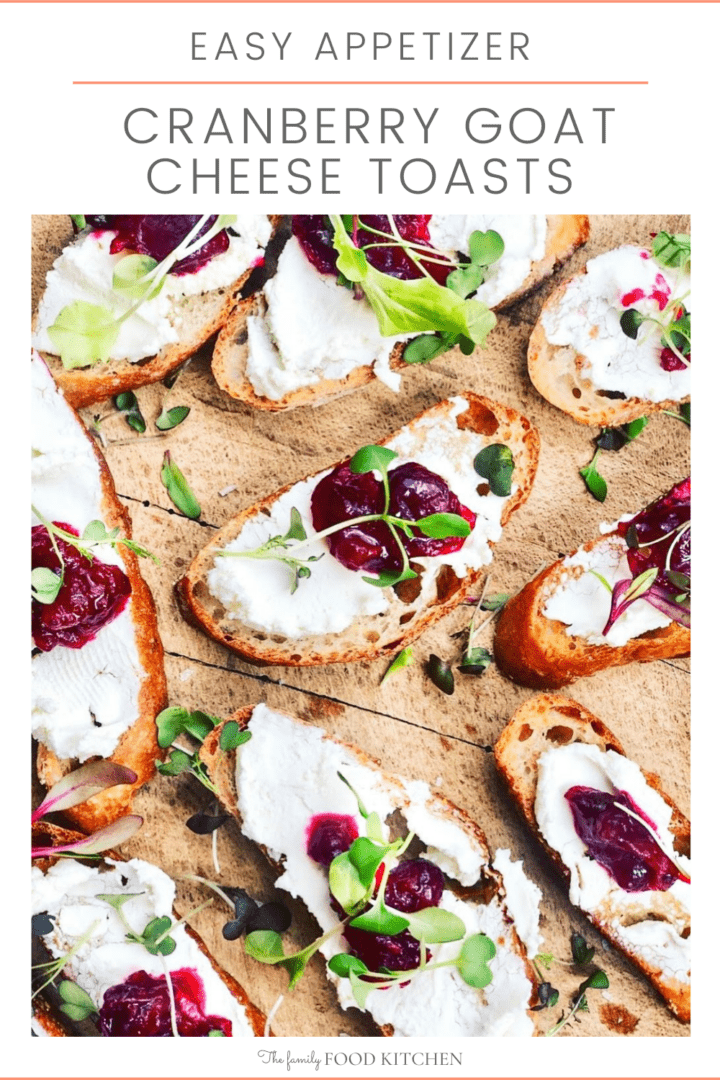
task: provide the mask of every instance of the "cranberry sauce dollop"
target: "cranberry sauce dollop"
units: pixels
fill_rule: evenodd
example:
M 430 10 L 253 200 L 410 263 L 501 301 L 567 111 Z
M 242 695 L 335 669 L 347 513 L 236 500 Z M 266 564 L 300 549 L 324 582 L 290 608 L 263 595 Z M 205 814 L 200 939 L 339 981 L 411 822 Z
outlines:
M 678 528 L 690 521 L 691 505 L 691 481 L 689 476 L 629 521 L 618 523 L 618 533 L 626 538 L 629 529 L 634 526 L 640 548 L 629 548 L 627 554 L 629 565 L 634 578 L 644 571 L 656 567 L 660 570 L 656 582 L 666 585 L 673 591 L 677 591 L 667 579 L 665 568 L 669 550 L 678 536 Z M 670 559 L 669 570 L 690 576 L 691 564 L 691 529 L 687 527 L 674 545 Z
M 293 220 L 293 232 L 306 256 L 320 273 L 336 275 L 337 253 L 333 245 L 334 230 L 327 217 L 322 215 L 294 215 Z M 402 248 L 395 245 L 367 248 L 369 244 L 390 242 L 360 227 L 353 236 L 356 246 L 364 248 L 368 261 L 377 269 L 392 276 L 403 279 L 412 279 L 422 277 L 422 272 Z M 394 215 L 393 219 L 400 236 L 407 240 L 414 241 L 432 249 L 428 224 L 432 215 Z M 385 233 L 391 233 L 389 217 L 381 215 L 359 215 L 360 221 L 371 228 Z M 427 262 L 422 260 L 426 271 L 443 286 L 453 266 Z
M 311 502 L 313 526 L 318 532 L 352 518 L 382 512 L 384 504 L 383 483 L 371 473 L 354 474 L 346 461 L 320 481 L 313 492 Z M 473 529 L 477 516 L 461 503 L 442 478 L 419 463 L 412 462 L 397 467 L 389 472 L 390 501 L 389 513 L 404 520 L 417 520 L 435 513 L 453 513 L 462 516 Z M 385 522 L 365 522 L 342 529 L 326 538 L 331 554 L 347 568 L 375 573 L 399 570 L 402 564 L 399 548 Z M 415 528 L 412 539 L 399 532 L 400 539 L 410 557 L 439 556 L 459 550 L 463 546 L 464 538 L 452 537 L 441 539 L 425 537 Z
M 658 309 L 661 313 L 666 307 L 671 297 L 671 287 L 662 274 L 658 273 L 655 278 L 654 287 L 648 292 L 638 287 L 623 295 L 620 302 L 623 308 L 630 308 L 643 299 L 648 299 L 657 303 Z M 689 352 L 684 358 L 684 363 L 668 346 L 661 348 L 660 359 L 660 364 L 664 371 L 683 370 L 692 360 Z M 679 305 L 675 317 L 676 321 L 685 316 L 687 312 L 683 305 Z M 642 253 L 642 257 L 649 258 L 649 253 Z
M 359 834 L 355 819 L 348 815 L 327 813 L 315 815 L 311 820 L 306 831 L 306 846 L 307 854 L 315 861 L 328 868 L 336 856 L 348 850 Z
M 35 646 L 46 653 L 58 645 L 78 649 L 94 638 L 102 627 L 116 618 L 125 607 L 131 592 L 130 581 L 121 568 L 101 562 L 96 556 L 90 561 L 73 546 L 57 537 L 56 543 L 64 561 L 64 581 L 54 602 L 49 605 L 32 600 L 32 635 Z M 43 525 L 36 525 L 31 530 L 32 568 L 45 567 L 59 574 L 60 563 L 52 545 L 48 531 Z M 66 523 L 54 522 L 56 526 L 73 535 L 78 535 L 77 531 Z
M 116 254 L 124 250 L 149 256 L 160 262 L 165 258 L 183 241 L 200 219 L 202 215 L 86 215 L 86 220 L 94 229 L 115 231 L 116 235 L 110 246 L 111 253 Z M 216 256 L 226 251 L 230 245 L 227 231 L 222 230 L 194 253 L 176 263 L 170 271 L 176 275 L 195 273 Z M 217 216 L 211 216 L 199 232 L 196 240 L 206 234 L 217 220 Z
M 132 973 L 124 982 L 107 989 L 99 1015 L 100 1035 L 107 1037 L 172 1037 L 169 992 L 164 976 L 154 977 L 143 971 Z M 213 1031 L 221 1031 L 226 1038 L 232 1036 L 232 1022 L 222 1017 L 205 1014 L 205 991 L 198 973 L 193 969 L 184 968 L 170 973 L 179 1034 L 183 1037 L 207 1037 Z
M 575 786 L 566 792 L 565 796 L 570 806 L 577 834 L 586 845 L 590 856 L 604 868 L 625 892 L 656 891 L 668 891 L 676 880 L 688 880 L 664 853 L 651 833 L 642 824 L 619 807 L 618 803 L 633 811 L 653 829 L 655 825 L 634 802 L 628 793 L 621 791 L 609 793 L 582 786 Z

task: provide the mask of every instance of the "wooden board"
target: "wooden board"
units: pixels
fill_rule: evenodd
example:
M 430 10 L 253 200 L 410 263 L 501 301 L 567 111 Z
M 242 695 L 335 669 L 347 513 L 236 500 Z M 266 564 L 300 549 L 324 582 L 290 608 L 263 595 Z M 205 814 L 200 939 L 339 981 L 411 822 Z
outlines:
M 690 441 L 687 426 L 668 415 L 654 416 L 643 435 L 618 453 L 604 453 L 600 467 L 610 486 L 604 506 L 588 495 L 577 470 L 592 458 L 594 429 L 580 425 L 541 399 L 528 380 L 525 361 L 528 337 L 550 289 L 584 265 L 588 258 L 622 242 L 646 244 L 657 230 L 688 231 L 688 220 L 680 217 L 614 216 L 591 218 L 591 239 L 551 281 L 501 315 L 486 348 L 468 357 L 452 354 L 407 371 L 397 395 L 378 381 L 345 399 L 284 414 L 258 413 L 224 396 L 211 377 L 207 347 L 189 366 L 170 393 L 161 386 L 142 388 L 137 395 L 148 424 L 146 435 L 134 434 L 109 402 L 84 410 L 86 422 L 97 423 L 117 488 L 132 517 L 134 537 L 162 558 L 162 566 L 143 565 L 158 607 L 171 703 L 224 715 L 242 705 L 266 701 L 363 747 L 389 770 L 428 781 L 470 813 L 485 830 L 491 849 L 509 847 L 543 891 L 544 950 L 567 961 L 571 927 L 580 930 L 597 949 L 597 960 L 609 976 L 610 990 L 594 994 L 580 1023 L 567 1025 L 562 1035 L 688 1035 L 630 964 L 608 947 L 573 908 L 511 806 L 495 775 L 490 747 L 514 709 L 532 693 L 503 679 L 493 666 L 481 678 L 455 674 L 455 694 L 447 698 L 428 679 L 423 668 L 430 652 L 459 663 L 471 609 L 463 606 L 422 637 L 413 648 L 416 662 L 380 687 L 384 661 L 313 669 L 253 668 L 187 625 L 179 616 L 172 586 L 213 530 L 256 499 L 381 438 L 439 400 L 468 388 L 522 410 L 540 430 L 542 447 L 538 477 L 528 503 L 512 519 L 495 551 L 490 592 L 513 592 L 540 568 L 596 534 L 598 524 L 642 507 L 689 473 Z M 661 776 L 668 793 L 689 813 L 690 662 L 678 660 L 611 670 L 579 682 L 566 691 L 610 725 L 632 758 Z M 183 822 L 208 803 L 208 792 L 192 780 L 156 778 L 136 801 L 146 825 L 126 851 L 158 863 L 176 879 L 191 873 L 245 888 L 263 901 L 274 897 L 273 875 L 259 853 L 229 824 L 218 835 L 221 876 L 213 869 L 210 839 L 194 836 Z M 273 1029 L 279 1035 L 369 1035 L 374 1029 L 359 1011 L 341 1012 L 317 960 L 277 1014 Z M 219 959 L 266 1012 L 286 988 L 286 974 L 245 959 L 240 942 L 226 943 L 219 932 L 228 914 L 219 902 L 191 920 Z M 69 218 L 34 217 L 33 309 L 49 266 L 70 234 Z M 186 520 L 173 507 L 159 478 L 162 455 L 168 449 L 187 477 L 203 508 L 200 522 Z M 163 401 L 192 408 L 186 421 L 164 436 L 153 427 Z M 554 963 L 548 975 L 565 1004 L 584 976 L 581 971 Z M 289 902 L 294 918 L 290 939 L 307 944 L 316 933 L 300 904 Z M 210 893 L 179 881 L 180 909 L 188 910 Z M 541 1033 L 559 1016 L 559 1007 L 535 1014 Z M 478 643 L 492 646 L 490 626 Z

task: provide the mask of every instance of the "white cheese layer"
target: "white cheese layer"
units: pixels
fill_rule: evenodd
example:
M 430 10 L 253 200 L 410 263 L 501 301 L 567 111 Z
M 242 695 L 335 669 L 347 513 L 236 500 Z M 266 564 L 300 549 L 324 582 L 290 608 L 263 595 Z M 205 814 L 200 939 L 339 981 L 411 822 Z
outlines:
M 355 816 L 360 833 L 364 832 L 355 797 L 337 775 L 340 771 L 357 792 L 368 810 L 375 810 L 384 822 L 400 807 L 408 824 L 425 844 L 445 843 L 463 884 L 470 886 L 479 879 L 488 855 L 480 841 L 444 815 L 442 802 L 426 807 L 427 785 L 387 776 L 363 763 L 351 751 L 325 737 L 321 729 L 301 724 L 263 705 L 256 706 L 249 725 L 253 737 L 237 754 L 238 803 L 244 835 L 267 848 L 271 858 L 284 864 L 278 886 L 301 898 L 325 932 L 339 922 L 330 905 L 327 872 L 306 854 L 306 831 L 311 818 L 318 813 L 335 813 Z M 497 957 L 490 962 L 494 980 L 484 992 L 470 988 L 451 967 L 424 973 L 406 986 L 371 992 L 366 1006 L 378 1025 L 392 1024 L 395 1036 L 444 1036 L 532 1035 L 533 1025 L 527 1014 L 531 988 L 522 958 L 510 948 L 510 925 L 496 898 L 486 905 L 460 900 L 446 889 L 441 904 L 464 919 L 468 934 L 483 931 L 497 944 Z M 355 1005 L 348 981 L 332 977 L 343 1009 Z M 459 953 L 461 942 L 432 946 L 433 959 L 451 959 Z M 347 948 L 339 933 L 327 940 L 321 952 L 327 958 Z
M 58 646 L 46 653 L 39 652 L 32 660 L 32 734 L 61 758 L 71 757 L 83 761 L 92 756 L 110 757 L 122 734 L 134 723 L 139 714 L 138 699 L 145 676 L 137 650 L 131 612 L 132 596 L 123 611 L 111 622 L 101 628 L 96 637 L 79 650 Z M 89 522 L 103 518 L 103 494 L 98 463 L 87 435 L 56 386 L 44 362 L 36 355 L 31 362 L 32 380 L 31 436 L 32 448 L 32 503 L 47 520 L 67 523 L 82 533 Z M 104 562 L 122 567 L 122 559 L 112 547 L 103 545 L 97 556 Z
M 467 255 L 470 235 L 476 231 L 486 232 L 492 230 L 498 233 L 504 241 L 504 251 L 500 260 L 488 268 L 485 280 L 476 293 L 476 297 L 491 307 L 495 307 L 521 287 L 530 273 L 533 262 L 543 258 L 546 251 L 547 229 L 547 218 L 543 215 L 516 215 L 473 214 L 469 215 L 433 215 L 428 225 L 432 243 L 437 249 L 454 257 L 459 253 Z
M 493 858 L 493 865 L 502 875 L 506 893 L 506 905 L 513 919 L 518 937 L 525 944 L 529 958 L 535 957 L 539 952 L 544 939 L 539 929 L 540 915 L 541 890 L 525 873 L 522 860 L 513 861 L 509 849 L 498 849 Z
M 389 368 L 389 357 L 396 343 L 417 335 L 381 336 L 374 311 L 365 299 L 355 300 L 352 290 L 339 285 L 333 275 L 320 274 L 305 256 L 296 237 L 291 238 L 282 252 L 275 275 L 266 284 L 264 291 L 266 307 L 264 314 L 248 317 L 248 351 L 246 373 L 256 393 L 276 401 L 298 389 L 327 380 L 341 380 L 358 367 L 373 365 L 374 374 L 394 390 L 399 390 L 401 376 Z M 477 298 L 494 307 L 520 287 L 529 273 L 532 261 L 545 255 L 547 225 L 545 216 L 521 215 L 434 215 L 428 224 L 433 245 L 446 254 L 467 253 L 469 237 L 473 231 L 493 229 L 501 234 L 506 245 L 502 259 L 488 270 L 487 279 L 477 292 Z
M 302 556 L 321 555 L 319 561 L 310 564 L 311 578 L 301 579 L 295 593 L 290 593 L 292 570 L 279 561 L 217 556 L 208 575 L 208 589 L 225 607 L 228 617 L 238 619 L 252 628 L 296 639 L 311 634 L 340 633 L 362 616 L 384 613 L 397 600 L 391 589 L 382 589 L 363 581 L 363 574 L 349 570 L 332 557 L 323 540 L 303 549 Z M 443 418 L 429 417 L 402 431 L 387 445 L 399 454 L 391 468 L 410 461 L 419 462 L 443 478 L 462 503 L 478 515 L 475 526 L 459 551 L 433 558 L 412 558 L 423 567 L 421 602 L 434 594 L 436 577 L 442 564 L 449 565 L 460 578 L 470 570 L 489 564 L 493 554 L 488 541 L 496 542 L 502 534 L 501 519 L 505 498 L 490 494 L 479 496 L 476 490 L 480 479 L 473 469 L 474 456 L 490 441 L 486 436 L 458 428 L 454 418 L 469 408 L 466 399 L 454 397 L 451 413 Z M 312 491 L 325 473 L 294 485 L 272 505 L 270 517 L 261 514 L 251 518 L 224 551 L 247 551 L 255 549 L 270 537 L 285 534 L 290 524 L 290 509 L 295 507 L 301 514 L 309 538 L 314 535 L 310 507 Z
M 175 883 L 158 868 L 138 859 L 114 863 L 114 869 L 102 870 L 73 859 L 60 859 L 46 874 L 34 866 L 32 873 L 32 914 L 47 912 L 54 921 L 53 930 L 41 939 L 56 959 L 78 947 L 64 969 L 64 974 L 87 992 L 99 1011 L 107 989 L 122 982 L 134 972 L 143 971 L 154 977 L 164 977 L 166 970 L 194 969 L 201 979 L 205 992 L 205 1013 L 231 1020 L 233 1037 L 253 1037 L 254 1033 L 244 1007 L 230 992 L 205 955 L 182 926 L 171 930 L 177 948 L 167 957 L 153 956 L 140 944 L 126 941 L 127 931 L 113 906 L 98 897 L 103 894 L 138 894 L 122 904 L 122 913 L 132 929 L 140 934 L 152 918 L 172 915 Z M 88 940 L 77 947 L 86 935 Z
M 548 844 L 559 854 L 571 874 L 569 900 L 587 912 L 598 916 L 618 936 L 629 953 L 643 959 L 667 976 L 685 982 L 690 980 L 690 937 L 681 936 L 690 921 L 690 884 L 677 880 L 669 891 L 625 892 L 602 866 L 587 855 L 587 849 L 575 830 L 571 809 L 564 795 L 572 786 L 581 785 L 608 792 L 625 791 L 657 827 L 656 837 L 661 848 L 690 876 L 690 860 L 674 852 L 670 823 L 673 811 L 660 794 L 648 785 L 639 766 L 613 751 L 602 752 L 598 746 L 576 742 L 545 752 L 539 760 L 535 813 L 539 828 Z
M 633 578 L 627 560 L 627 547 L 623 538 L 616 535 L 594 545 L 589 551 L 582 549 L 564 560 L 559 585 L 546 596 L 542 612 L 545 617 L 565 623 L 567 636 L 582 637 L 592 644 L 619 648 L 643 633 L 671 625 L 673 620 L 642 598 L 631 604 L 616 621 L 605 636 L 602 632 L 610 615 L 611 594 L 595 574 L 600 574 L 612 588 L 617 582 Z M 577 567 L 585 572 L 577 574 Z
M 559 303 L 543 311 L 542 324 L 549 344 L 560 346 L 570 346 L 583 358 L 582 376 L 590 380 L 596 389 L 623 393 L 628 398 L 636 397 L 648 401 L 679 400 L 690 394 L 690 363 L 681 371 L 664 371 L 660 363 L 662 329 L 648 322 L 641 324 L 636 340 L 626 336 L 620 325 L 620 315 L 631 306 L 645 316 L 663 319 L 657 301 L 647 298 L 639 299 L 623 305 L 621 299 L 639 288 L 647 294 L 659 287 L 666 291 L 671 288 L 675 297 L 682 297 L 686 310 L 690 310 L 690 274 L 679 277 L 677 271 L 658 266 L 646 251 L 627 245 L 596 257 L 587 263 L 587 273 L 577 275 L 566 287 Z
M 137 311 L 123 322 L 109 359 L 135 362 L 156 354 L 164 347 L 178 341 L 182 315 L 178 301 L 183 297 L 197 295 L 230 285 L 261 258 L 271 232 L 271 223 L 265 215 L 237 219 L 233 227 L 240 235 L 231 237 L 228 250 L 213 258 L 195 273 L 177 275 L 169 274 L 159 294 L 143 303 Z M 46 289 L 39 306 L 37 325 L 33 343 L 36 348 L 49 353 L 56 351 L 47 331 L 64 307 L 79 300 L 101 306 L 111 311 L 114 317 L 122 316 L 135 302 L 114 291 L 112 285 L 114 270 L 127 252 L 110 255 L 110 245 L 116 234 L 112 231 L 92 231 L 68 245 L 55 262 L 47 277 Z

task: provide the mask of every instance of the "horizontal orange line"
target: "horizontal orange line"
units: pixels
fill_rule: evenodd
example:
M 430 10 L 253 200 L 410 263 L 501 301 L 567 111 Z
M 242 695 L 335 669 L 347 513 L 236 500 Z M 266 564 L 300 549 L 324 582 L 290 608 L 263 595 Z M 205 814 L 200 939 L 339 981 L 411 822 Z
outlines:
M 115 85 L 119 86 L 136 85 L 152 86 L 173 85 L 204 86 L 227 85 L 254 85 L 267 86 L 274 85 L 313 86 L 388 85 L 393 86 L 442 85 L 453 86 L 498 85 L 535 85 L 544 86 L 561 85 L 565 86 L 600 85 L 606 86 L 623 85 L 647 86 L 649 81 L 571 81 L 538 81 L 534 80 L 522 81 L 468 81 L 464 80 L 446 81 L 416 80 L 418 81 L 364 80 L 284 80 L 218 80 L 200 81 L 178 80 L 135 80 L 131 81 L 111 80 L 74 80 L 73 85 L 80 86 Z M 136 2 L 136 0 L 116 0 L 116 2 Z M 296 2 L 296 0 L 281 0 L 281 2 Z M 55 0 L 45 0 L 45 2 L 55 2 Z M 525 2 L 535 2 L 535 0 L 525 0 Z

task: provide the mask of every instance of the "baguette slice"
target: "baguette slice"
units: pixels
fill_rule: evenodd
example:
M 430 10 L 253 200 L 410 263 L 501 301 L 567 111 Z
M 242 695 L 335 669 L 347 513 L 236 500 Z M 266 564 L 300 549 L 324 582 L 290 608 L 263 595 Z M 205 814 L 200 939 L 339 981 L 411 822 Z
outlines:
M 266 1018 L 250 1000 L 242 986 L 215 962 L 201 938 L 192 928 L 185 924 L 173 933 L 179 947 L 164 963 L 170 971 L 184 967 L 203 968 L 201 973 L 206 991 L 209 978 L 222 985 L 221 993 L 229 992 L 248 1028 L 240 1033 L 246 1037 L 260 1037 L 264 1034 Z M 81 886 L 73 899 L 79 900 L 102 893 L 134 892 L 122 879 L 123 864 L 127 862 L 129 872 L 138 871 L 141 876 L 146 870 L 158 876 L 153 883 L 159 895 L 149 917 L 172 915 L 174 920 L 181 918 L 174 908 L 165 908 L 161 901 L 170 893 L 174 894 L 174 882 L 160 870 L 141 860 L 127 860 L 115 852 L 104 856 L 108 870 L 99 877 L 95 889 L 89 886 L 84 893 Z M 62 977 L 71 979 L 93 996 L 96 1004 L 100 1007 L 107 984 L 102 990 L 102 971 L 98 963 L 92 964 L 93 952 L 81 947 L 65 968 Z M 120 982 L 134 971 L 143 970 L 155 977 L 164 973 L 162 957 L 152 956 L 139 945 L 129 944 L 127 971 L 117 975 Z M 64 1015 L 55 1015 L 48 1001 L 38 998 L 34 1018 L 47 1036 L 68 1036 L 73 1034 Z M 82 834 L 46 823 L 34 827 L 34 834 L 42 845 L 65 843 L 80 839 Z M 35 865 L 43 876 L 57 863 L 72 864 L 76 872 L 67 869 L 69 887 L 76 887 L 88 865 L 76 860 L 50 857 L 36 860 Z M 123 906 L 123 911 L 135 929 L 142 930 L 143 911 L 133 911 L 132 903 Z M 47 909 L 36 898 L 38 877 L 33 882 L 33 915 Z M 70 947 L 82 934 L 67 932 L 63 947 Z M 124 930 L 118 923 L 113 929 L 119 941 Z M 105 948 L 122 949 L 123 945 L 106 943 Z M 114 919 L 108 906 L 109 928 Z M 48 952 L 50 943 L 40 938 Z M 111 957 L 111 963 L 117 967 L 117 957 Z M 63 954 L 58 941 L 57 954 Z M 97 935 L 91 940 L 98 947 Z M 208 1007 L 208 1015 L 212 1014 L 212 1008 Z M 101 907 L 97 914 L 105 913 Z
M 567 624 L 544 615 L 544 608 L 549 599 L 570 575 L 578 578 L 588 572 L 577 566 L 568 568 L 566 560 L 579 553 L 575 552 L 565 559 L 559 559 L 541 572 L 507 603 L 497 622 L 494 646 L 494 657 L 501 671 L 515 682 L 536 689 L 556 689 L 609 667 L 625 665 L 637 661 L 641 662 L 690 656 L 691 630 L 672 621 L 668 626 L 647 630 L 621 645 L 597 644 L 582 636 L 569 634 Z M 590 552 L 616 543 L 625 551 L 625 543 L 616 531 L 598 537 L 583 546 L 579 552 Z
M 58 357 L 48 352 L 42 353 L 58 384 L 63 390 L 69 403 L 78 409 L 122 392 L 130 391 L 147 384 L 161 380 L 196 352 L 202 344 L 224 325 L 233 309 L 240 300 L 253 268 L 249 266 L 232 284 L 193 296 L 179 297 L 174 303 L 173 318 L 180 320 L 179 340 L 162 348 L 157 354 L 135 362 L 124 360 L 112 360 L 107 363 L 97 363 L 91 367 L 67 370 Z M 271 225 L 275 228 L 280 219 L 276 216 L 270 216 Z M 33 322 L 33 330 L 37 322 L 37 315 Z
M 496 763 L 508 786 L 511 794 L 535 835 L 568 885 L 572 883 L 571 872 L 558 851 L 549 845 L 539 829 L 535 811 L 539 760 L 548 750 L 580 743 L 626 757 L 621 744 L 604 723 L 575 701 L 560 695 L 538 695 L 521 706 L 501 734 L 495 746 Z M 690 978 L 680 978 L 665 969 L 651 953 L 623 936 L 623 929 L 641 924 L 663 923 L 684 939 L 690 936 L 690 912 L 669 893 L 657 891 L 625 893 L 617 887 L 613 891 L 610 899 L 583 911 L 599 931 L 620 950 L 644 973 L 666 1002 L 672 1013 L 685 1023 L 690 1019 Z M 671 815 L 669 827 L 675 853 L 690 857 L 690 824 L 669 797 L 663 793 L 658 776 L 641 771 L 646 784 L 661 797 Z M 574 782 L 568 776 L 568 788 Z
M 218 384 L 229 395 L 253 407 L 270 411 L 282 411 L 309 404 L 317 405 L 352 392 L 374 380 L 376 376 L 373 365 L 364 365 L 354 369 L 342 379 L 325 379 L 290 392 L 277 400 L 258 394 L 246 374 L 248 350 L 247 337 L 247 318 L 252 315 L 262 315 L 265 310 L 265 302 L 261 293 L 241 301 L 218 336 L 212 359 L 212 370 Z M 589 221 L 586 215 L 549 215 L 545 257 L 533 263 L 530 273 L 521 286 L 497 305 L 497 310 L 502 310 L 524 296 L 552 274 L 556 267 L 567 260 L 577 248 L 586 242 L 589 234 Z M 412 366 L 402 360 L 405 343 L 395 345 L 390 358 L 391 371 L 401 372 Z
M 652 401 L 636 397 L 628 397 L 617 391 L 610 391 L 597 386 L 590 377 L 585 358 L 570 345 L 555 345 L 548 341 L 543 321 L 546 314 L 557 310 L 569 286 L 587 272 L 584 267 L 576 277 L 562 283 L 547 299 L 531 335 L 528 347 L 528 372 L 533 385 L 544 398 L 580 423 L 613 427 L 621 425 L 648 414 L 665 410 L 676 410 L 679 404 L 690 400 L 690 396 L 683 397 L 679 403 L 676 399 Z
M 36 773 L 48 789 L 79 762 L 94 757 L 106 757 L 135 771 L 136 784 L 117 786 L 66 812 L 68 819 L 86 831 L 94 831 L 130 810 L 134 792 L 154 775 L 154 760 L 159 755 L 154 718 L 167 703 L 164 655 L 158 632 L 155 606 L 149 589 L 141 575 L 137 556 L 122 544 L 116 549 L 131 586 L 131 596 L 123 612 L 100 630 L 96 638 L 78 650 L 57 646 L 52 651 L 35 655 L 32 662 L 34 732 L 39 741 Z M 118 527 L 122 536 L 132 537 L 128 512 L 119 501 L 105 460 L 74 410 L 68 405 L 42 360 L 35 354 L 32 364 L 35 397 L 33 404 L 33 439 L 40 441 L 41 456 L 50 459 L 33 488 L 41 512 L 50 519 L 74 525 L 81 533 L 90 520 L 101 518 L 108 530 Z M 76 742 L 64 733 L 70 724 L 85 740 L 107 717 L 119 731 L 109 755 L 89 749 L 72 757 L 63 751 Z M 107 714 L 101 711 L 105 697 L 96 687 L 108 680 L 109 703 L 119 676 L 126 679 L 127 699 L 107 705 Z M 127 672 L 127 657 L 137 655 L 136 677 Z M 73 520 L 73 507 L 86 518 Z M 99 558 L 109 562 L 105 549 L 100 549 Z M 50 455 L 59 454 L 54 464 Z
M 339 921 L 329 902 L 327 871 L 306 855 L 306 827 L 314 813 L 338 813 L 354 815 L 362 835 L 363 827 L 355 797 L 335 774 L 338 765 L 369 811 L 377 811 L 392 833 L 397 809 L 427 849 L 422 856 L 436 863 L 450 879 L 442 903 L 461 915 L 469 933 L 485 932 L 497 945 L 497 957 L 492 961 L 493 983 L 484 991 L 475 990 L 448 972 L 423 975 L 406 987 L 378 991 L 369 998 L 368 1009 L 383 1036 L 428 1035 L 534 1035 L 530 1008 L 534 1003 L 533 974 L 512 920 L 502 875 L 492 866 L 484 834 L 466 813 L 421 782 L 390 775 L 362 750 L 334 738 L 315 726 L 262 705 L 240 709 L 229 720 L 252 732 L 252 739 L 235 752 L 220 749 L 223 724 L 208 734 L 200 753 L 226 811 L 234 816 L 246 836 L 258 844 L 276 871 L 283 874 L 276 884 L 304 901 L 324 932 Z M 348 983 L 329 973 L 344 1009 L 356 1005 Z M 347 947 L 337 934 L 320 950 L 327 959 Z M 435 958 L 457 956 L 458 944 L 430 947 Z M 458 1029 L 465 1022 L 471 1030 Z
M 209 590 L 207 578 L 217 554 L 239 534 L 247 521 L 269 512 L 276 500 L 294 487 L 289 485 L 232 518 L 197 556 L 176 588 L 181 611 L 188 621 L 252 663 L 297 666 L 351 662 L 394 653 L 412 641 L 470 594 L 485 573 L 484 567 L 468 569 L 464 577 L 458 577 L 450 566 L 442 565 L 442 555 L 431 561 L 438 566 L 431 593 L 423 599 L 402 588 L 415 582 L 403 583 L 395 590 L 383 589 L 389 603 L 385 613 L 357 615 L 351 625 L 340 633 L 307 634 L 294 638 L 254 629 L 233 618 Z M 424 433 L 433 431 L 434 425 L 453 424 L 458 440 L 472 437 L 474 449 L 463 460 L 463 469 L 473 474 L 473 457 L 485 445 L 498 442 L 510 446 L 515 462 L 512 495 L 503 502 L 500 524 L 504 527 L 513 512 L 529 497 L 539 458 L 539 436 L 528 420 L 512 409 L 469 392 L 428 409 L 384 443 L 409 432 L 419 448 Z M 303 603 L 303 580 L 294 595 L 283 594 L 282 602 Z M 467 402 L 466 410 L 455 415 L 458 402 Z

